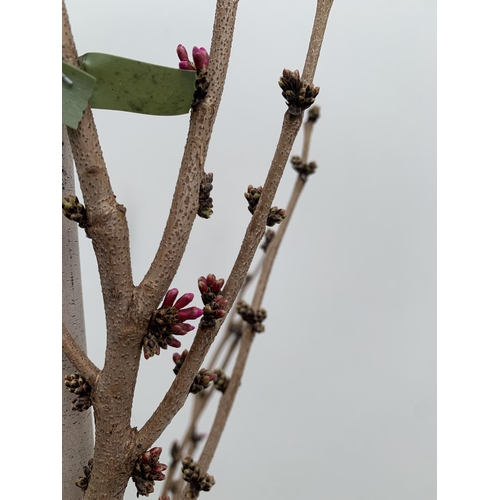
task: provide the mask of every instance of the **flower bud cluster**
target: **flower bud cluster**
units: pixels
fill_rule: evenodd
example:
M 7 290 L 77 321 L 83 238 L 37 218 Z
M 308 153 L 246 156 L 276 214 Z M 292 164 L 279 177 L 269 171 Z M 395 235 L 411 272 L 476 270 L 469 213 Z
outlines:
M 180 60 L 179 64 L 179 68 L 185 70 L 195 70 L 197 73 L 197 78 L 195 84 L 195 92 L 193 97 L 192 108 L 195 109 L 199 103 L 203 101 L 206 96 L 209 86 L 209 82 L 207 78 L 207 70 L 210 59 L 209 55 L 205 48 L 201 47 L 193 47 L 192 53 L 194 62 L 190 61 L 186 48 L 180 43 L 177 48 L 177 54 Z
M 80 488 L 85 491 L 87 489 L 91 474 L 93 464 L 93 460 L 92 458 L 88 461 L 88 465 L 83 467 L 84 475 L 77 478 L 75 482 L 76 486 Z
M 87 217 L 86 210 L 83 204 L 81 204 L 76 196 L 70 193 L 68 196 L 62 198 L 62 209 L 64 216 L 73 221 L 78 223 L 81 228 L 87 228 Z
M 209 194 L 213 188 L 213 173 L 204 173 L 203 178 L 200 184 L 199 197 L 199 207 L 197 213 L 199 217 L 207 219 L 213 214 L 213 201 Z
M 286 215 L 286 211 L 275 206 L 271 208 L 267 219 L 266 225 L 270 227 L 274 226 L 275 224 L 279 224 L 285 219 Z
M 209 491 L 215 483 L 214 477 L 207 474 L 200 476 L 200 469 L 196 461 L 193 460 L 191 456 L 186 456 L 182 461 L 183 466 L 182 471 L 183 479 L 187 482 L 191 484 L 192 488 L 199 491 Z
M 135 463 L 133 471 L 131 476 L 137 490 L 137 495 L 149 496 L 150 493 L 154 492 L 154 482 L 164 480 L 165 478 L 163 471 L 167 469 L 167 465 L 158 462 L 162 451 L 162 447 L 154 447 L 142 454 Z
M 260 186 L 256 188 L 249 184 L 247 191 L 244 195 L 247 200 L 248 204 L 248 209 L 253 215 L 262 194 L 263 188 Z M 267 226 L 271 227 L 282 222 L 286 216 L 286 211 L 275 206 L 270 209 L 266 223 Z
M 244 195 L 247 200 L 248 204 L 248 209 L 252 215 L 253 214 L 257 205 L 263 190 L 262 185 L 256 188 L 249 184 L 247 191 Z
M 237 304 L 236 309 L 238 313 L 243 319 L 245 321 L 250 324 L 254 332 L 261 333 L 265 331 L 265 326 L 261 323 L 267 318 L 267 313 L 265 309 L 259 309 L 255 312 L 252 307 L 244 301 L 240 300 Z
M 193 301 L 194 293 L 187 293 L 183 295 L 174 303 L 179 291 L 175 288 L 168 291 L 160 308 L 152 313 L 148 327 L 148 331 L 143 340 L 143 351 L 146 359 L 160 354 L 160 348 L 165 349 L 169 346 L 176 348 L 181 347 L 181 342 L 173 336 L 175 335 L 182 336 L 193 330 L 195 326 L 185 323 L 185 321 L 199 318 L 203 313 L 202 309 L 195 307 L 185 307 Z
M 293 156 L 290 161 L 293 167 L 299 174 L 300 178 L 304 181 L 306 181 L 309 175 L 314 174 L 317 169 L 317 165 L 314 161 L 307 164 L 303 163 L 299 156 Z
M 68 390 L 73 393 L 77 395 L 78 397 L 72 401 L 72 409 L 77 411 L 82 412 L 90 408 L 91 404 L 91 387 L 85 379 L 81 375 L 74 373 L 65 376 L 64 383 Z
M 225 373 L 225 372 L 219 369 L 217 369 L 213 371 L 217 378 L 215 379 L 214 384 L 215 389 L 220 391 L 220 392 L 224 393 L 229 383 L 230 379 Z
M 216 321 L 227 314 L 227 300 L 219 293 L 221 290 L 225 282 L 223 278 L 217 279 L 214 274 L 208 274 L 206 277 L 202 276 L 198 279 L 198 286 L 202 300 L 205 306 L 203 310 L 203 316 L 200 322 L 200 328 L 204 329 L 215 325 Z
M 292 71 L 285 69 L 284 68 L 282 76 L 279 81 L 279 85 L 282 90 L 282 94 L 286 101 L 289 111 L 293 115 L 300 115 L 304 110 L 308 108 L 314 103 L 315 99 L 319 93 L 320 88 L 304 82 L 301 78 L 298 70 Z
M 204 47 L 193 47 L 192 53 L 193 57 L 194 63 L 190 61 L 186 48 L 180 43 L 177 47 L 177 54 L 180 60 L 179 65 L 179 69 L 188 70 L 206 70 L 208 67 L 210 58 L 208 53 Z
M 270 230 L 267 230 L 265 234 L 263 243 L 262 243 L 260 248 L 265 252 L 266 252 L 268 247 L 270 243 L 274 237 L 275 236 L 275 232 L 273 230 L 269 229 Z
M 194 380 L 190 388 L 190 393 L 196 394 L 209 387 L 210 383 L 217 378 L 215 374 L 206 369 L 202 368 L 196 375 Z M 176 365 L 173 370 L 176 375 L 179 373 L 180 369 L 188 355 L 188 350 L 184 350 L 182 354 L 177 353 L 177 352 L 173 354 L 173 360 Z

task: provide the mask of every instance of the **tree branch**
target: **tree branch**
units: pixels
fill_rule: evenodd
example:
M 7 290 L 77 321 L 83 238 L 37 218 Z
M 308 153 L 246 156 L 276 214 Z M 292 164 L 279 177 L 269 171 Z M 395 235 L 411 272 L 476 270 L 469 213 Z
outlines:
M 199 104 L 191 114 L 189 130 L 176 186 L 168 219 L 160 245 L 153 262 L 135 293 L 136 307 L 140 313 L 150 312 L 155 308 L 170 285 L 176 273 L 186 247 L 199 204 L 199 190 L 211 135 L 221 99 L 228 68 L 238 4 L 238 0 L 218 0 L 216 8 L 208 71 L 208 78 L 210 85 L 205 101 Z
M 237 394 L 253 341 L 255 337 L 255 333 L 249 324 L 245 323 L 239 351 L 228 386 L 220 400 L 214 422 L 198 462 L 200 469 L 200 475 L 206 474 L 214 455 Z M 278 231 L 269 244 L 267 248 L 258 282 L 254 294 L 252 305 L 254 311 L 258 310 L 261 306 L 264 294 L 277 253 L 305 183 L 306 182 L 299 174 L 286 209 L 287 216 L 280 224 Z M 184 487 L 181 496 L 181 500 L 194 500 L 198 495 L 189 484 Z M 306 155 L 313 127 L 313 122 L 307 122 L 305 126 L 305 135 L 304 142 L 308 146 L 303 150 Z M 301 159 L 304 163 L 306 158 Z
M 94 386 L 100 371 L 77 344 L 65 326 L 66 325 L 62 325 L 62 346 L 65 353 L 69 360 L 78 371 L 87 381 L 92 387 Z
M 121 313 L 125 315 L 133 287 L 128 228 L 124 207 L 116 202 L 107 171 L 99 141 L 98 135 L 90 106 L 87 106 L 77 130 L 67 129 L 72 147 L 75 164 L 87 212 L 89 227 L 87 232 L 92 241 L 98 264 L 107 320 L 112 307 L 116 314 L 116 307 L 121 308 Z M 63 1 L 63 38 L 62 42 L 63 60 L 78 67 L 76 49 L 72 35 L 66 8 Z
M 317 0 L 317 7 L 307 54 L 302 74 L 302 78 L 309 83 L 313 82 L 316 69 L 319 58 L 330 11 L 333 5 L 334 0 Z

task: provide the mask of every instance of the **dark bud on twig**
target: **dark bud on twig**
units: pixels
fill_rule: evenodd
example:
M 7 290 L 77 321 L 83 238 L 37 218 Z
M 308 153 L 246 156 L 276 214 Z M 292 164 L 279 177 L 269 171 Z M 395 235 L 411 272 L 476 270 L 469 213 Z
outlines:
M 181 460 L 181 453 L 182 451 L 180 446 L 178 442 L 174 441 L 171 447 L 170 454 L 171 452 L 172 461 L 172 465 L 176 464 L 177 462 Z
M 248 210 L 249 210 L 251 214 L 253 214 L 257 205 L 259 200 L 262 193 L 262 186 L 260 186 L 256 188 L 251 185 L 249 185 L 247 189 L 247 191 L 244 195 L 248 202 Z
M 196 394 L 209 387 L 210 383 L 217 378 L 215 374 L 206 369 L 202 368 L 196 375 L 194 380 L 190 388 L 190 393 Z M 178 374 L 188 354 L 188 350 L 184 350 L 182 354 L 177 353 L 177 352 L 173 354 L 173 360 L 176 365 L 173 370 L 176 375 Z
M 286 216 L 286 212 L 284 209 L 280 209 L 277 207 L 272 207 L 270 210 L 266 223 L 267 226 L 271 227 L 275 225 L 275 224 L 279 224 L 284 220 Z
M 199 489 L 202 491 L 210 491 L 210 490 L 215 483 L 215 480 L 213 476 L 206 474 L 199 482 Z
M 191 440 L 194 446 L 196 447 L 197 444 L 206 437 L 206 434 L 204 433 L 197 433 L 194 429 L 191 436 Z
M 293 167 L 298 173 L 300 177 L 305 182 L 309 176 L 315 173 L 317 169 L 317 165 L 314 161 L 307 164 L 303 163 L 299 156 L 293 156 L 290 161 Z
M 200 469 L 196 461 L 193 460 L 191 456 L 186 456 L 182 462 L 183 466 L 182 471 L 183 479 L 190 484 L 193 489 L 199 491 L 209 491 L 215 483 L 213 476 L 206 474 L 200 477 Z
M 155 447 L 140 455 L 134 464 L 134 468 L 131 476 L 137 490 L 137 498 L 140 495 L 147 496 L 154 491 L 154 482 L 164 480 L 165 478 L 163 471 L 167 469 L 167 465 L 158 462 L 162 451 L 162 447 Z
M 213 201 L 209 194 L 213 188 L 213 173 L 204 173 L 203 178 L 200 184 L 199 197 L 199 207 L 197 213 L 199 217 L 207 219 L 213 214 Z
M 291 163 L 293 168 L 297 170 L 297 168 L 299 168 L 303 165 L 302 161 L 300 157 L 296 155 L 294 155 L 290 160 Z
M 176 376 L 179 372 L 188 354 L 188 350 L 186 349 L 181 353 L 183 354 L 175 353 L 173 355 L 173 360 L 175 364 L 175 366 L 173 370 Z
M 314 106 L 309 109 L 308 118 L 308 122 L 316 122 L 320 117 L 320 107 L 318 106 Z
M 195 91 L 192 102 L 191 107 L 195 111 L 198 105 L 203 102 L 207 94 L 210 83 L 207 78 L 207 68 L 196 68 L 197 78 L 195 84 Z
M 298 70 L 292 71 L 285 69 L 284 68 L 282 76 L 279 81 L 279 86 L 281 87 L 283 96 L 286 100 L 287 106 L 289 107 L 288 111 L 293 115 L 300 115 L 303 111 L 311 106 L 314 102 L 316 97 L 319 93 L 319 88 L 302 80 Z
M 217 378 L 215 374 L 206 369 L 202 368 L 197 374 L 190 388 L 190 393 L 196 394 L 208 388 L 211 382 Z
M 92 458 L 88 461 L 88 465 L 83 467 L 84 476 L 81 476 L 77 478 L 75 482 L 76 486 L 82 489 L 82 490 L 86 490 L 91 476 L 91 472 L 93 463 L 93 459 Z
M 216 390 L 218 390 L 223 393 L 225 392 L 229 383 L 230 379 L 222 370 L 218 369 L 217 368 L 214 372 L 214 373 L 217 377 L 214 382 L 214 386 Z
M 268 247 L 270 243 L 274 237 L 275 236 L 275 232 L 273 230 L 269 229 L 268 229 L 265 234 L 263 243 L 262 243 L 260 248 L 265 252 L 266 252 Z
M 236 308 L 237 312 L 243 319 L 245 321 L 250 324 L 254 332 L 261 333 L 265 331 L 265 326 L 261 323 L 267 318 L 267 313 L 265 309 L 259 309 L 255 312 L 252 307 L 244 301 L 238 301 Z
M 65 377 L 64 383 L 68 390 L 78 396 L 75 400 L 72 401 L 72 410 L 74 410 L 82 412 L 90 408 L 91 404 L 91 387 L 85 379 L 81 375 L 74 373 L 67 375 Z
M 256 188 L 249 184 L 247 191 L 244 195 L 247 200 L 248 204 L 248 209 L 252 215 L 253 215 L 262 194 L 263 186 Z M 271 207 L 266 223 L 266 225 L 271 227 L 282 222 L 286 216 L 286 211 L 277 207 Z
M 70 193 L 68 196 L 62 198 L 62 209 L 64 216 L 73 221 L 78 223 L 79 227 L 84 228 L 88 228 L 86 210 L 83 204 L 81 204 L 76 196 Z

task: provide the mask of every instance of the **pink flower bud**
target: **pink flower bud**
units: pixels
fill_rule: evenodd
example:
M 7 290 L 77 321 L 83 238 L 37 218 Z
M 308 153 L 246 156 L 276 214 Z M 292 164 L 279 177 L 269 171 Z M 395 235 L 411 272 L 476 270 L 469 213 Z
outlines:
M 151 460 L 151 452 L 150 450 L 143 453 L 141 458 L 143 463 L 149 463 Z
M 152 472 L 156 474 L 161 472 L 167 469 L 167 465 L 160 463 L 159 463 L 153 468 Z
M 215 284 L 212 288 L 212 291 L 215 293 L 219 292 L 222 288 L 224 284 L 225 280 L 222 278 L 221 278 L 217 280 Z
M 213 274 L 208 274 L 206 278 L 206 281 L 209 287 L 213 290 L 213 288 L 216 284 L 217 280 L 215 275 Z
M 170 336 L 167 341 L 168 345 L 169 345 L 174 348 L 178 348 L 182 346 L 181 342 L 174 337 Z
M 191 293 L 186 293 L 177 300 L 174 307 L 180 310 L 190 303 L 193 299 L 195 294 Z
M 196 47 L 193 47 L 193 58 L 195 66 L 198 69 L 204 69 L 208 68 L 209 62 L 209 55 L 205 48 L 201 47 L 200 48 Z
M 203 314 L 203 310 L 199 308 L 195 307 L 191 307 L 189 308 L 183 309 L 178 311 L 178 319 L 182 322 L 187 320 L 191 320 L 196 319 L 202 315 Z
M 175 352 L 172 357 L 173 360 L 177 365 L 177 361 L 181 358 L 181 355 L 177 352 Z
M 171 326 L 172 330 L 175 335 L 184 335 L 191 331 L 195 329 L 196 328 L 192 325 L 185 323 L 178 323 Z
M 213 302 L 219 307 L 222 308 L 226 306 L 227 304 L 227 300 L 221 295 L 217 295 L 214 300 Z
M 199 291 L 203 294 L 208 292 L 209 290 L 209 288 L 204 277 L 201 277 L 198 281 L 198 285 Z M 203 281 L 202 279 L 203 278 Z
M 162 452 L 162 447 L 155 447 L 151 449 L 148 451 L 152 454 L 151 455 L 152 460 L 155 460 L 159 458 Z
M 189 61 L 188 53 L 185 47 L 181 44 L 180 43 L 177 47 L 177 54 L 179 58 L 180 61 Z
M 223 317 L 227 314 L 227 311 L 224 309 L 218 309 L 215 311 L 215 315 L 217 319 L 219 319 Z
M 179 292 L 178 289 L 174 288 L 168 291 L 165 297 L 163 302 L 162 307 L 171 307 L 173 304 Z

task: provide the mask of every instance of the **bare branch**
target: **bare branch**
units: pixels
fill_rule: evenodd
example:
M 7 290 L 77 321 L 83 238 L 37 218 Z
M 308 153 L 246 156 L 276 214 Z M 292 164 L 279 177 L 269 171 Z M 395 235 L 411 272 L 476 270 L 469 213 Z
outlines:
M 98 375 L 100 371 L 77 344 L 64 325 L 62 325 L 62 346 L 65 353 L 69 360 L 78 371 L 88 382 L 92 386 L 94 386 Z
M 138 310 L 143 313 L 152 310 L 157 304 L 170 285 L 176 273 L 185 249 L 199 205 L 199 189 L 211 135 L 221 99 L 228 67 L 238 4 L 238 0 L 218 0 L 216 9 L 207 79 L 208 78 L 210 85 L 205 101 L 199 104 L 191 114 L 189 131 L 169 216 L 159 248 L 151 266 L 137 290 L 135 298 Z
M 302 74 L 302 78 L 309 83 L 313 82 L 315 73 L 321 50 L 323 40 L 329 16 L 334 0 L 317 0 L 317 7 L 307 54 Z
M 219 403 L 218 409 L 211 429 L 198 463 L 201 475 L 206 474 L 214 455 L 224 429 L 240 385 L 244 370 L 255 334 L 250 325 L 246 323 L 244 329 L 243 336 L 240 343 L 240 347 L 233 371 L 228 385 Z M 261 306 L 265 291 L 278 250 L 305 183 L 301 175 L 298 176 L 286 210 L 287 217 L 282 221 L 276 234 L 268 245 L 252 303 L 252 307 L 254 311 L 258 310 Z M 181 496 L 181 500 L 193 500 L 197 497 L 197 493 L 189 484 L 184 487 Z M 304 141 L 307 146 L 304 150 L 304 155 L 307 153 L 313 127 L 313 122 L 307 122 L 305 126 L 305 136 Z M 306 162 L 306 157 L 301 160 Z
M 119 302 L 122 314 L 126 312 L 133 287 L 129 242 L 129 234 L 124 207 L 116 203 L 115 197 L 109 179 L 92 113 L 88 105 L 77 130 L 68 129 L 78 176 L 86 207 L 89 224 L 88 233 L 92 240 L 99 267 L 103 296 L 107 318 L 111 307 L 116 308 Z M 77 66 L 77 54 L 64 2 L 63 3 L 63 38 L 62 42 L 63 60 Z

